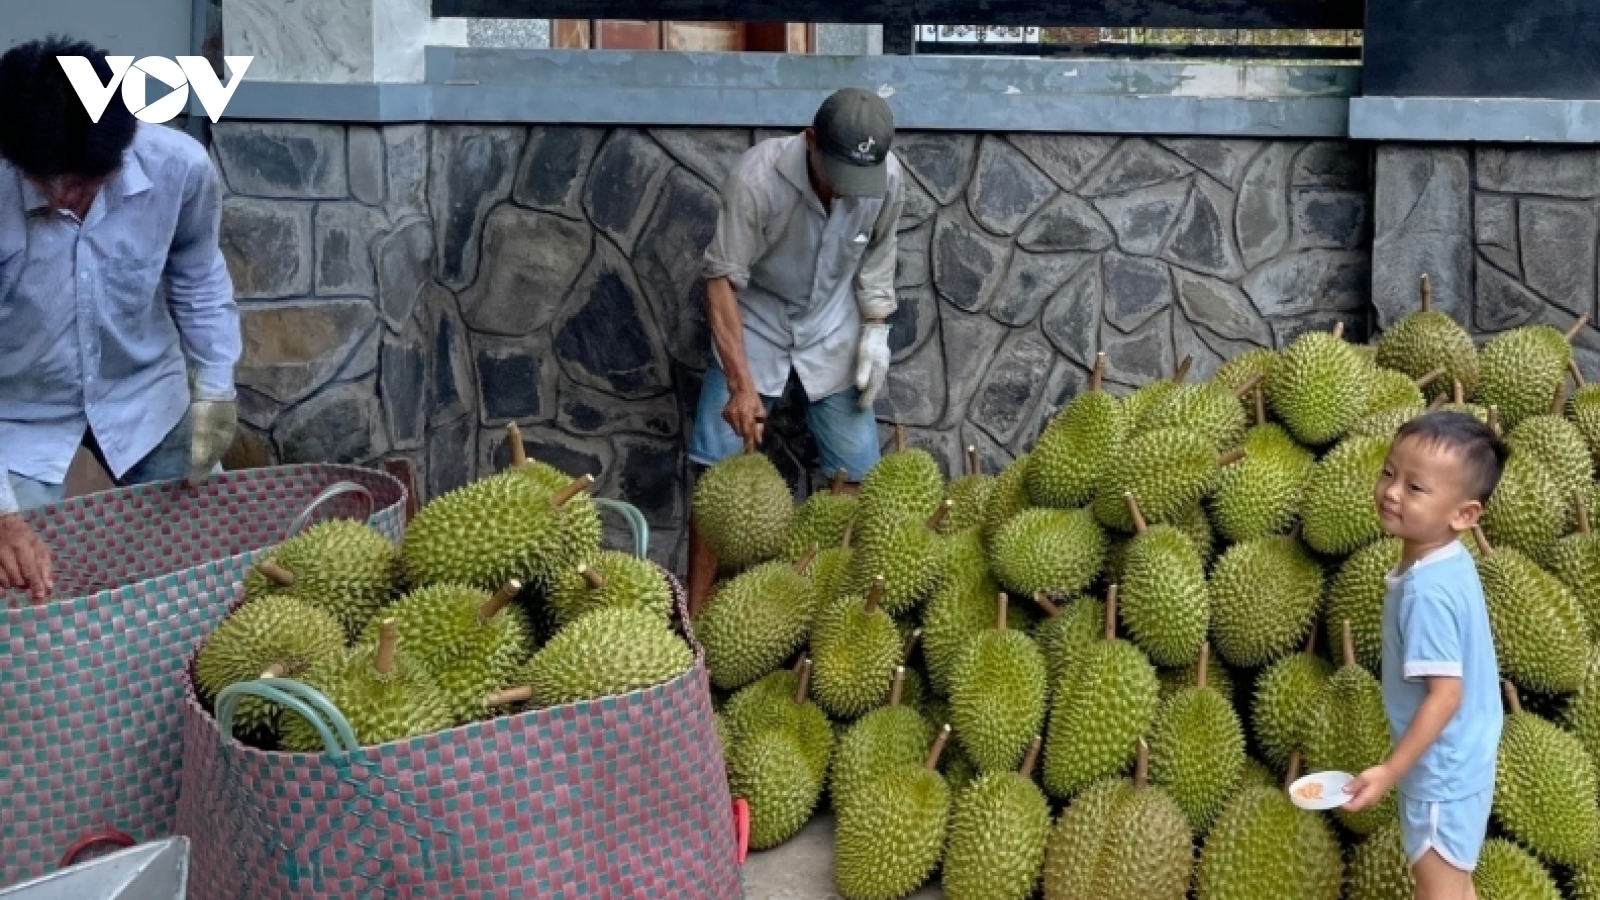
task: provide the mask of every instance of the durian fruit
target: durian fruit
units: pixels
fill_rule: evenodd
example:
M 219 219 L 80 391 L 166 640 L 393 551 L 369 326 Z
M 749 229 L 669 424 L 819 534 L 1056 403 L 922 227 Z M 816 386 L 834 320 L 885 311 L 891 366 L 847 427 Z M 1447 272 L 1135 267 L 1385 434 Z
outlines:
M 1514 549 L 1492 547 L 1481 526 L 1473 526 L 1477 552 L 1477 566 L 1484 592 L 1501 674 L 1524 689 L 1545 693 L 1569 693 L 1579 688 L 1584 674 L 1587 630 L 1579 602 L 1559 579 L 1548 573 Z
M 1169 393 L 1184 383 L 1193 362 L 1192 355 L 1185 355 L 1169 379 L 1152 381 L 1142 386 L 1123 399 L 1121 403 L 1125 423 L 1130 435 L 1145 429 L 1143 424 L 1146 413 Z
M 846 472 L 841 469 L 836 472 L 829 490 L 812 494 L 795 512 L 790 522 L 781 557 L 787 561 L 797 561 L 815 547 L 833 547 L 841 545 L 856 516 L 858 497 L 844 490 Z
M 853 547 L 854 527 L 848 526 L 839 546 L 821 547 L 811 559 L 810 567 L 806 571 L 812 583 L 814 604 L 813 619 L 829 602 L 845 593 L 849 585 L 850 565 L 854 555 Z
M 1086 510 L 1035 507 L 1018 513 L 994 536 L 992 561 L 994 573 L 1004 587 L 1015 593 L 1031 595 L 1042 591 L 1057 594 L 1073 594 L 1088 586 L 1101 569 L 1106 553 L 1106 537 L 1100 526 Z
M 937 585 L 943 566 L 943 553 L 946 545 L 937 530 L 952 508 L 950 501 L 942 501 L 926 520 L 908 517 L 892 520 L 882 517 L 866 520 L 859 531 L 860 543 L 852 555 L 851 565 L 847 578 L 847 589 L 863 596 L 877 578 L 882 577 L 886 586 L 882 602 L 883 608 L 892 615 L 901 616 L 916 608 Z
M 1180 513 L 1171 523 L 1189 539 L 1204 562 L 1209 566 L 1218 548 L 1218 541 L 1202 502 L 1197 502 L 1189 507 L 1187 511 Z
M 1517 550 L 1537 562 L 1544 563 L 1566 528 L 1571 493 L 1563 494 L 1558 482 L 1536 458 L 1513 451 L 1507 458 L 1501 477 L 1480 518 L 1483 531 L 1496 545 Z
M 1047 688 L 1047 667 L 1042 653 L 1025 632 L 1006 629 L 1007 596 L 1000 594 L 995 626 L 977 635 L 957 663 L 951 679 L 950 715 L 957 739 L 980 773 L 1014 769 L 1026 752 L 1029 740 L 1043 725 Z
M 1391 439 L 1403 424 L 1428 412 L 1428 407 L 1417 406 L 1389 410 L 1365 416 L 1352 425 L 1345 435 L 1346 440 L 1362 437 L 1374 437 Z
M 969 531 L 947 541 L 946 572 L 922 611 L 923 651 L 930 683 L 935 692 L 947 696 L 949 692 L 949 679 L 959 658 L 971 639 L 994 621 L 1000 585 L 990 572 L 980 536 Z M 1021 610 L 1011 609 L 1009 623 L 1012 628 L 1025 627 Z
M 1530 416 L 1521 422 L 1506 435 L 1505 441 L 1512 454 L 1526 456 L 1539 463 L 1565 498 L 1587 489 L 1594 479 L 1594 469 L 1589 446 L 1583 434 L 1573 422 L 1564 417 L 1566 405 L 1565 383 L 1558 385 L 1550 410 L 1545 414 Z
M 1220 470 L 1244 458 L 1245 450 L 1238 448 L 1218 457 L 1208 439 L 1199 433 L 1184 428 L 1161 428 L 1142 432 L 1124 442 L 1121 451 L 1106 464 L 1097 483 L 1095 496 L 1090 508 L 1103 525 L 1126 532 L 1134 530 L 1134 523 L 1124 498 L 1128 492 L 1139 498 L 1143 514 L 1149 523 L 1170 523 L 1191 510 L 1212 487 Z
M 1427 405 L 1422 389 L 1437 380 L 1445 371 L 1441 368 L 1436 368 L 1416 380 L 1401 371 L 1379 366 L 1373 373 L 1373 380 L 1366 405 L 1359 418 L 1364 418 L 1398 410 L 1419 408 Z
M 672 593 L 665 576 L 656 564 L 628 553 L 606 549 L 558 576 L 548 593 L 548 602 L 559 625 L 564 627 L 585 613 L 598 609 L 623 607 L 648 610 L 658 615 L 664 623 L 670 622 L 673 611 Z
M 1569 900 L 1600 900 L 1600 852 L 1596 852 L 1573 869 L 1569 885 Z
M 512 702 L 528 702 L 537 709 L 628 693 L 668 682 L 685 674 L 695 662 L 688 644 L 649 611 L 625 608 L 599 609 L 583 616 L 557 633 L 546 645 L 533 654 L 511 680 L 518 686 L 500 693 L 489 704 L 496 707 Z
M 947 537 L 983 524 L 988 497 L 995 483 L 995 476 L 983 473 L 976 446 L 968 445 L 967 450 L 968 470 L 966 474 L 954 479 L 947 488 L 946 498 L 951 504 L 951 511 L 939 524 L 938 533 Z
M 1262 389 L 1257 385 L 1253 391 L 1256 423 L 1242 438 L 1246 456 L 1242 461 L 1221 471 L 1209 503 L 1210 514 L 1217 528 L 1228 541 L 1239 542 L 1286 531 L 1296 520 L 1304 490 L 1315 460 L 1311 453 L 1301 446 L 1279 425 L 1266 420 Z
M 1295 533 L 1260 538 L 1231 546 L 1214 564 L 1209 584 L 1213 640 L 1221 657 L 1231 665 L 1248 668 L 1266 665 L 1291 651 L 1314 625 L 1323 590 L 1323 573 L 1320 564 L 1304 549 Z
M 1046 662 L 1048 685 L 1056 686 L 1070 666 L 1102 638 L 1105 626 L 1105 612 L 1103 604 L 1092 596 L 1078 596 L 1062 607 L 1053 602 L 1043 593 L 1034 594 L 1034 601 L 1047 615 L 1032 628 L 1032 635 Z
M 1032 896 L 1039 881 L 1045 846 L 1051 830 L 1051 815 L 1047 799 L 1031 778 L 1043 741 L 1036 735 L 1018 772 L 1000 771 L 986 773 L 954 795 L 942 868 L 942 889 L 947 900 L 1026 900 Z
M 1307 732 L 1304 752 L 1307 763 L 1313 769 L 1359 773 L 1384 761 L 1391 749 L 1391 737 L 1381 684 L 1377 678 L 1357 663 L 1349 623 L 1343 624 L 1343 664 L 1332 676 L 1314 703 L 1314 718 Z M 1353 813 L 1341 807 L 1335 810 L 1336 817 L 1349 830 L 1358 835 L 1372 835 L 1383 823 L 1396 819 L 1399 810 L 1397 793 L 1391 792 L 1371 808 Z
M 856 523 L 863 534 L 880 525 L 908 519 L 926 521 L 932 516 L 945 498 L 945 480 L 938 464 L 927 450 L 907 447 L 904 425 L 895 425 L 893 452 L 883 455 L 862 480 L 859 493 Z
M 940 862 L 947 835 L 951 791 L 936 768 L 951 733 L 948 724 L 940 732 L 924 764 L 899 764 L 859 788 L 852 800 L 838 812 L 835 839 L 834 873 L 836 889 L 845 900 L 895 900 L 906 896 L 926 882 Z
M 558 503 L 557 526 L 551 544 L 541 549 L 538 557 L 542 564 L 533 574 L 532 581 L 542 590 L 547 590 L 559 572 L 599 552 L 602 530 L 598 509 L 589 496 L 580 492 L 563 503 Z M 513 421 L 507 425 L 508 442 L 511 450 L 512 464 L 508 471 L 531 479 L 545 491 L 553 495 L 562 495 L 564 491 L 573 490 L 573 479 L 565 472 L 550 464 L 527 457 L 518 425 Z M 497 589 L 498 583 L 481 586 L 486 590 Z M 592 485 L 593 477 L 585 477 L 585 485 Z
M 1352 633 L 1357 661 L 1371 672 L 1378 672 L 1381 662 L 1382 620 L 1383 606 L 1387 590 L 1386 576 L 1399 565 L 1403 543 L 1398 538 L 1386 537 L 1365 546 L 1342 561 L 1333 577 L 1328 581 L 1325 602 L 1325 617 L 1330 645 L 1336 645 L 1344 624 L 1348 623 Z
M 746 437 L 743 453 L 722 460 L 711 466 L 701 475 L 694 489 L 691 503 L 694 526 L 715 556 L 721 569 L 739 571 L 773 559 L 783 552 L 795 510 L 794 498 L 787 483 L 770 460 L 757 451 L 753 439 Z
M 1107 777 L 1086 788 L 1062 813 L 1046 843 L 1043 873 L 1044 900 L 1184 900 L 1194 871 L 1194 847 L 1189 826 L 1181 808 L 1165 790 L 1148 782 L 1148 748 L 1141 737 L 1134 748 L 1135 769 L 1133 778 Z
M 998 533 L 1013 517 L 1029 506 L 1026 484 L 1027 475 L 1032 459 L 1031 452 L 1017 457 L 997 475 L 986 502 L 983 524 L 983 537 L 986 545 L 991 546 Z
M 901 660 L 902 639 L 890 615 L 879 607 L 884 595 L 884 578 L 876 579 L 866 597 L 847 594 L 827 605 L 812 630 L 810 646 L 814 668 L 812 689 L 818 704 L 833 716 L 845 719 L 855 718 L 882 704 L 891 689 L 895 671 Z
M 1211 657 L 1207 647 L 1206 655 L 1208 659 L 1202 673 L 1199 658 L 1184 667 L 1158 669 L 1158 678 L 1160 682 L 1160 698 L 1163 703 L 1177 694 L 1195 687 L 1203 675 L 1205 686 L 1233 703 L 1237 700 L 1235 678 L 1225 665 Z
M 1254 377 L 1258 388 L 1264 381 L 1278 355 L 1276 350 L 1259 347 L 1254 347 L 1225 360 L 1210 379 L 1214 384 L 1234 392 L 1240 397 L 1241 406 L 1245 407 L 1247 416 L 1253 403 L 1249 398 L 1254 391 L 1242 391 L 1243 386 Z
M 1210 439 L 1216 452 L 1220 453 L 1235 447 L 1251 423 L 1241 403 L 1262 380 L 1262 376 L 1252 376 L 1243 383 L 1232 389 L 1213 382 L 1179 385 L 1155 402 L 1145 414 L 1140 426 L 1145 430 L 1170 427 L 1191 429 Z
M 1372 364 L 1363 359 L 1343 338 L 1343 325 L 1340 321 L 1330 333 L 1312 331 L 1301 334 L 1280 352 L 1265 382 L 1266 398 L 1273 411 L 1291 434 L 1301 443 L 1315 447 L 1326 446 L 1339 439 L 1365 411 L 1371 388 Z
M 1413 900 L 1415 883 L 1401 837 L 1399 822 L 1397 818 L 1386 823 L 1354 849 L 1345 877 L 1345 900 Z
M 1127 433 L 1122 407 L 1116 399 L 1103 390 L 1102 381 L 1106 364 L 1106 353 L 1098 352 L 1088 391 L 1077 396 L 1052 418 L 1038 438 L 1031 452 L 1031 463 L 1023 481 L 1029 504 L 1038 507 L 1073 508 L 1083 506 L 1092 495 L 1097 478 L 1108 461 L 1116 455 Z
M 1474 397 L 1481 405 L 1499 407 L 1503 426 L 1508 430 L 1514 429 L 1524 419 L 1544 412 L 1557 388 L 1566 377 L 1573 358 L 1571 342 L 1589 321 L 1589 316 L 1583 315 L 1564 333 L 1549 325 L 1531 324 L 1513 328 L 1495 335 L 1479 350 L 1480 382 Z
M 548 489 L 548 479 L 533 477 L 514 468 L 464 485 L 426 503 L 409 524 L 399 550 L 405 579 L 412 588 L 444 582 L 493 591 L 513 579 L 543 587 L 599 550 L 601 530 L 598 509 L 584 492 L 594 481 L 587 473 L 554 492 Z
M 1154 668 L 1139 647 L 1116 637 L 1116 597 L 1114 585 L 1107 598 L 1104 640 L 1093 644 L 1067 671 L 1055 689 L 1048 722 L 1042 782 L 1048 793 L 1059 799 L 1069 799 L 1098 780 L 1118 774 L 1132 761 L 1136 740 L 1147 734 L 1159 704 L 1159 682 Z
M 1391 447 L 1391 436 L 1350 438 L 1341 442 L 1315 463 L 1305 487 L 1300 515 L 1305 543 L 1318 553 L 1341 556 L 1350 554 L 1385 534 L 1372 496 Z
M 1285 787 L 1252 787 L 1239 792 L 1223 810 L 1209 833 L 1199 861 L 1196 883 L 1198 900 L 1261 900 L 1292 897 L 1298 900 L 1340 900 L 1344 865 L 1340 845 L 1328 821 L 1317 813 L 1297 808 L 1289 799 L 1287 788 L 1299 774 L 1298 750 L 1291 754 Z
M 1317 714 L 1316 702 L 1334 671 L 1330 663 L 1315 653 L 1317 630 L 1312 629 L 1302 652 L 1277 661 L 1263 672 L 1252 700 L 1251 710 L 1252 730 L 1266 761 L 1279 770 L 1286 766 L 1292 752 L 1306 743 Z
M 1491 837 L 1484 842 L 1472 880 L 1477 900 L 1561 900 L 1561 894 L 1555 881 L 1541 863 L 1521 847 L 1503 838 Z
M 325 696 L 344 716 L 361 746 L 371 746 L 448 729 L 453 725 L 448 704 L 428 671 L 401 648 L 398 629 L 392 622 L 380 625 L 380 637 L 375 643 L 358 645 L 318 661 L 299 679 Z M 326 749 L 314 726 L 296 713 L 282 714 L 280 725 L 280 746 L 284 751 L 316 753 Z
M 246 602 L 225 618 L 205 640 L 195 658 L 195 684 L 202 699 L 211 704 L 218 692 L 231 685 L 264 677 L 296 676 L 324 660 L 339 654 L 345 649 L 345 632 L 337 619 L 327 611 L 286 594 L 264 596 Z M 276 729 L 281 709 L 275 704 L 257 697 L 245 696 L 235 708 L 234 725 L 236 734 L 264 735 Z
M 1165 788 L 1183 811 L 1194 834 L 1203 836 L 1239 785 L 1246 756 L 1244 731 L 1230 699 L 1207 685 L 1209 645 L 1202 645 L 1195 684 L 1164 700 L 1155 717 L 1150 742 L 1150 774 L 1152 782 Z
M 1600 536 L 1591 531 L 1587 505 L 1582 491 L 1573 494 L 1573 505 L 1578 523 L 1577 531 L 1560 539 L 1550 552 L 1551 571 L 1564 583 L 1579 603 L 1585 622 L 1590 643 L 1600 642 Z
M 843 730 L 839 738 L 831 765 L 830 793 L 835 811 L 849 803 L 861 787 L 898 765 L 919 763 L 926 758 L 934 739 L 935 727 L 913 707 L 902 703 L 905 667 L 897 667 L 888 704 L 869 712 Z
M 1478 351 L 1468 332 L 1446 314 L 1431 308 L 1431 281 L 1425 272 L 1421 277 L 1421 309 L 1399 319 L 1380 335 L 1377 342 L 1376 364 L 1418 378 L 1435 369 L 1443 369 L 1443 377 L 1424 388 L 1431 397 L 1448 393 L 1452 380 L 1459 380 L 1469 393 L 1476 390 L 1479 376 Z
M 773 560 L 744 571 L 715 590 L 692 624 L 696 635 L 703 647 L 712 684 L 722 690 L 732 690 L 750 683 L 782 665 L 806 641 L 815 609 L 814 588 L 809 578 L 796 565 Z
M 345 630 L 346 639 L 352 638 L 379 610 L 393 599 L 400 574 L 398 551 L 388 538 L 367 523 L 346 519 L 332 519 L 317 523 L 273 548 L 245 573 L 244 586 L 245 596 L 254 599 L 286 593 L 332 614 Z
M 1584 678 L 1578 691 L 1559 713 L 1559 724 L 1576 737 L 1593 759 L 1600 761 L 1600 645 L 1591 645 L 1587 655 Z
M 1498 749 L 1492 816 L 1506 833 L 1545 862 L 1574 866 L 1591 856 L 1600 844 L 1600 808 L 1597 804 L 1596 765 L 1578 738 L 1535 714 L 1523 711 L 1515 688 L 1508 683 L 1503 686 L 1509 708 Z
M 1190 540 L 1171 525 L 1147 525 L 1137 498 L 1129 492 L 1123 496 L 1134 524 L 1135 536 L 1128 545 L 1120 582 L 1121 616 L 1132 638 L 1156 666 L 1177 666 L 1191 662 L 1210 625 L 1210 610 L 1203 561 Z
M 809 657 L 802 657 L 793 668 L 775 671 L 734 693 L 725 704 L 723 716 L 730 743 L 737 743 L 752 735 L 775 730 L 783 731 L 791 736 L 803 753 L 819 785 L 823 783 L 830 769 L 837 735 L 834 727 L 821 708 L 810 697 L 812 662 Z
M 1592 458 L 1596 463 L 1600 465 L 1600 385 L 1587 385 L 1575 359 L 1568 366 L 1577 389 L 1569 401 L 1566 413 L 1583 436 L 1590 449 Z
M 485 717 L 484 697 L 505 687 L 529 655 L 530 641 L 525 621 L 512 604 L 523 584 L 513 580 L 493 595 L 471 588 L 439 583 L 412 591 L 384 610 L 382 621 L 373 620 L 358 639 L 359 643 L 376 643 L 386 622 L 393 624 L 410 657 L 428 670 L 447 702 L 456 725 L 464 724 Z
M 744 690 L 745 702 L 736 710 L 731 699 L 727 719 L 732 743 L 726 758 L 730 793 L 747 801 L 750 808 L 749 846 L 759 851 L 777 846 L 792 838 L 809 820 L 824 789 L 835 742 L 834 730 L 821 710 L 808 700 L 811 660 L 803 658 L 796 672 L 778 672 Z

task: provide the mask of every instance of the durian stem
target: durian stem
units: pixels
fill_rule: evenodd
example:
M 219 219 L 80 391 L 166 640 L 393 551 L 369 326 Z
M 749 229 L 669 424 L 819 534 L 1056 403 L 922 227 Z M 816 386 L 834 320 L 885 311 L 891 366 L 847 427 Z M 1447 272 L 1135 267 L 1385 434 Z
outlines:
M 479 614 L 479 622 L 488 622 L 508 606 L 522 589 L 523 585 L 519 580 L 512 579 L 500 588 L 481 608 Z
M 975 476 L 981 474 L 980 463 L 976 446 L 970 444 L 967 448 L 968 474 Z
M 1569 369 L 1575 384 L 1580 389 L 1585 386 L 1585 380 L 1576 359 L 1569 359 Z
M 811 658 L 807 657 L 802 659 L 799 671 L 799 679 L 794 699 L 795 705 L 803 705 L 807 702 L 812 666 Z
M 1427 388 L 1433 382 L 1444 375 L 1445 369 L 1441 367 L 1433 369 L 1419 378 L 1414 380 L 1413 384 L 1420 390 Z
M 954 500 L 946 499 L 927 521 L 926 526 L 929 530 L 936 531 L 953 508 L 954 504 Z
M 1260 426 L 1266 424 L 1267 419 L 1265 409 L 1264 392 L 1259 382 L 1253 390 L 1255 411 L 1255 425 Z
M 820 547 L 814 544 L 797 562 L 795 568 L 797 574 L 806 575 L 813 562 L 820 552 Z
M 294 574 L 273 559 L 263 561 L 257 565 L 257 570 L 270 581 L 281 587 L 291 587 L 295 581 Z
M 888 706 L 895 707 L 901 705 L 904 682 L 904 666 L 897 666 L 895 670 L 895 674 L 892 682 Z
M 1348 619 L 1343 619 L 1342 624 L 1342 654 L 1343 664 L 1347 667 L 1356 665 L 1356 661 L 1351 624 Z
M 1116 639 L 1118 585 L 1112 584 L 1108 589 L 1105 607 L 1105 640 L 1110 641 Z
M 1424 312 L 1430 311 L 1432 304 L 1432 297 L 1431 280 L 1428 273 L 1424 273 L 1420 276 L 1421 310 Z
M 1179 364 L 1171 380 L 1176 384 L 1180 384 L 1184 382 L 1193 363 L 1193 359 L 1192 355 L 1186 355 Z
M 846 526 L 841 542 L 841 547 L 846 548 L 850 547 L 853 535 L 855 524 L 853 518 Z
M 1103 384 L 1103 379 L 1107 364 L 1107 359 L 1105 351 L 1098 351 L 1095 361 L 1091 374 L 1089 392 L 1101 392 Z
M 1134 790 L 1144 790 L 1148 783 L 1148 746 L 1144 738 L 1140 737 L 1137 741 L 1136 748 L 1136 762 L 1134 778 Z
M 846 482 L 847 473 L 845 469 L 841 468 L 835 471 L 830 487 L 830 493 L 837 495 L 843 493 Z
M 1472 529 L 1475 542 L 1481 554 L 1485 556 L 1492 555 L 1494 551 L 1487 538 L 1481 526 L 1475 524 Z
M 1036 734 L 1031 743 L 1018 773 L 1025 779 L 1031 779 L 1039 758 L 1042 746 L 1042 736 Z
M 1242 447 L 1238 447 L 1219 457 L 1217 462 L 1218 468 L 1223 468 L 1228 466 L 1245 458 L 1248 452 Z
M 284 662 L 274 662 L 267 666 L 263 671 L 259 677 L 262 678 L 281 678 L 288 674 L 289 668 Z
M 1124 491 L 1125 501 L 1135 528 L 1136 534 L 1144 534 L 1148 529 L 1148 525 L 1141 511 L 1136 498 L 1131 491 Z
M 875 577 L 873 584 L 870 590 L 864 607 L 866 614 L 870 615 L 877 611 L 886 589 L 886 580 L 884 576 L 880 575 Z
M 1307 639 L 1303 652 L 1309 655 L 1315 653 L 1318 632 L 1318 628 L 1313 627 Z
M 604 576 L 598 571 L 590 568 L 585 564 L 580 563 L 577 570 L 584 579 L 590 588 L 594 590 L 599 590 L 603 588 L 605 584 Z
M 941 730 L 930 751 L 923 767 L 928 770 L 936 769 L 947 744 L 951 733 L 951 725 L 947 722 Z
M 1284 786 L 1286 791 L 1299 777 L 1301 765 L 1301 750 L 1297 747 L 1291 752 L 1285 777 Z
M 1209 650 L 1209 641 L 1204 641 L 1201 645 L 1197 669 L 1197 675 L 1196 682 L 1198 687 L 1203 688 L 1207 685 L 1207 680 L 1210 648 Z
M 390 618 L 383 621 L 380 627 L 380 634 L 377 647 L 375 669 L 380 676 L 387 676 L 393 673 L 399 637 L 398 627 L 394 619 Z
M 1443 407 L 1450 400 L 1450 395 L 1446 393 L 1440 393 L 1434 397 L 1427 407 L 1427 411 L 1435 411 Z
M 906 440 L 905 427 L 899 423 L 894 426 L 894 449 L 896 453 L 903 453 L 906 449 Z
M 1583 313 L 1564 335 L 1566 341 L 1570 344 L 1589 321 L 1589 316 Z
M 1342 340 L 1344 333 L 1344 323 L 1342 320 L 1336 322 L 1332 331 L 1332 336 L 1337 340 Z
M 1590 531 L 1590 524 L 1585 502 L 1581 491 L 1574 492 L 1574 508 L 1576 513 L 1579 532 L 1587 535 Z
M 594 481 L 594 477 L 588 473 L 575 479 L 560 491 L 550 497 L 550 503 L 552 507 L 558 509 L 562 507 L 580 492 L 591 486 Z
M 1241 399 L 1256 388 L 1264 379 L 1264 376 L 1260 373 L 1254 373 L 1243 383 L 1232 391 L 1235 397 Z
M 1565 407 L 1568 396 L 1566 383 L 1564 379 L 1557 387 L 1555 393 L 1552 403 L 1550 414 L 1553 416 L 1560 417 L 1564 415 Z
M 1507 706 L 1512 715 L 1516 715 L 1522 713 L 1522 707 L 1517 689 L 1513 683 L 1508 680 L 1502 680 L 1502 687 Z
M 486 706 L 491 707 L 509 706 L 518 703 L 523 703 L 532 699 L 532 687 L 521 686 L 489 694 L 485 699 Z
M 996 629 L 1001 632 L 1005 632 L 1007 623 L 1008 597 L 1006 593 L 1002 591 L 998 594 L 997 607 L 998 608 Z
M 1500 434 L 1498 405 L 1491 405 L 1487 412 L 1486 423 L 1490 430 L 1498 436 Z
M 1056 618 L 1060 616 L 1061 612 L 1058 606 L 1051 602 L 1044 591 L 1038 591 L 1033 596 L 1035 603 L 1045 611 L 1049 618 Z
M 1464 404 L 1465 400 L 1464 387 L 1459 378 L 1453 379 L 1452 395 L 1454 404 Z
M 512 422 L 506 426 L 507 441 L 510 449 L 511 463 L 511 468 L 519 468 L 527 464 L 527 458 L 525 446 L 518 423 Z
M 1298 541 L 1301 539 L 1304 525 L 1303 521 L 1296 521 L 1292 527 L 1288 535 L 1291 540 Z
M 914 653 L 916 647 L 923 633 L 923 629 L 919 627 L 913 630 L 908 636 L 903 646 L 902 655 L 902 663 L 909 661 L 910 656 Z

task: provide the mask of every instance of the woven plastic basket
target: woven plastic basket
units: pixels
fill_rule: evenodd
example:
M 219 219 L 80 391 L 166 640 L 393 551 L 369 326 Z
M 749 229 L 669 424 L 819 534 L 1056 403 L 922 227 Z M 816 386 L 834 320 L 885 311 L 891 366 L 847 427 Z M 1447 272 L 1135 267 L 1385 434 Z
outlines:
M 673 591 L 677 625 L 695 653 L 692 670 L 667 683 L 622 695 L 508 715 L 402 741 L 360 748 L 344 719 L 318 692 L 292 679 L 271 679 L 232 686 L 219 694 L 215 719 L 190 689 L 184 704 L 184 772 L 177 831 L 193 841 L 190 893 L 194 900 L 348 900 L 519 897 L 537 898 L 731 900 L 742 897 L 737 839 L 703 654 L 688 624 L 683 590 L 672 574 L 662 571 Z M 230 735 L 232 708 L 246 695 L 269 697 L 313 721 L 329 749 L 322 753 L 269 752 L 243 745 Z M 627 514 L 638 538 L 644 521 L 626 504 L 599 502 Z
M 51 872 L 86 841 L 119 834 L 141 842 L 169 835 L 177 806 L 186 664 L 203 636 L 225 615 L 236 586 L 253 559 L 311 522 L 326 517 L 362 517 L 395 541 L 403 535 L 406 492 L 400 481 L 382 472 L 342 466 L 302 465 L 229 472 L 195 489 L 172 483 L 145 485 L 81 497 L 26 513 L 29 523 L 52 550 L 57 574 L 56 599 L 35 607 L 19 592 L 4 594 L 6 640 L 0 651 L 0 854 L 0 886 Z

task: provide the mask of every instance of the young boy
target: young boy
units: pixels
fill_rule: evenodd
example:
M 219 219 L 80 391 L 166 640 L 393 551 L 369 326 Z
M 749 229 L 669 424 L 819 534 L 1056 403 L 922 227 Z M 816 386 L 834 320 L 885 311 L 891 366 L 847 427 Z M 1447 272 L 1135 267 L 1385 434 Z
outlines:
M 1500 477 L 1507 450 L 1490 428 L 1467 415 L 1434 411 L 1399 428 L 1375 490 L 1375 501 L 1384 531 L 1402 541 L 1401 561 L 1388 577 L 1382 624 L 1382 687 L 1394 745 L 1387 760 L 1359 774 L 1345 790 L 1353 796 L 1344 807 L 1355 812 L 1376 805 L 1390 789 L 1398 786 L 1403 847 L 1412 865 L 1416 900 L 1473 900 L 1472 874 L 1485 836 L 1493 794 L 1496 758 L 1503 720 L 1497 661 L 1483 592 L 1473 559 L 1458 539 L 1477 522 Z

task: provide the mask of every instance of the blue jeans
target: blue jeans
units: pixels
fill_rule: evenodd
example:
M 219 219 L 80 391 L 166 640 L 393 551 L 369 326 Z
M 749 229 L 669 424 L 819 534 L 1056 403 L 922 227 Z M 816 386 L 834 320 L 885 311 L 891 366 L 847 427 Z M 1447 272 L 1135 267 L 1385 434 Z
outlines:
M 119 486 L 124 486 L 179 479 L 187 476 L 190 464 L 191 421 L 187 413 L 157 446 L 119 479 L 114 479 Z M 20 510 L 26 510 L 59 502 L 65 498 L 66 484 L 50 484 L 10 472 L 9 479 Z M 103 468 L 109 469 L 91 432 L 86 432 L 84 442 Z M 221 471 L 219 465 L 212 474 Z
M 853 386 L 808 405 L 807 424 L 818 445 L 821 469 L 827 476 L 843 468 L 850 482 L 859 482 L 880 458 L 880 448 L 875 417 L 871 409 L 863 410 L 858 407 L 859 391 Z M 730 396 L 725 373 L 714 361 L 705 373 L 687 453 L 690 461 L 706 467 L 743 451 L 743 442 L 721 416 Z M 762 396 L 762 401 L 769 415 L 778 398 Z

